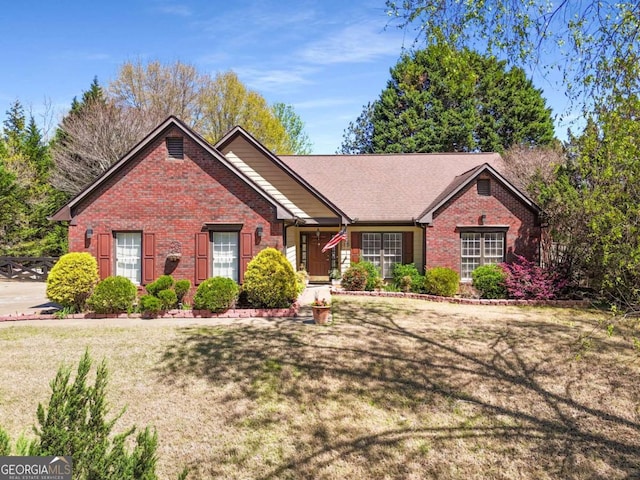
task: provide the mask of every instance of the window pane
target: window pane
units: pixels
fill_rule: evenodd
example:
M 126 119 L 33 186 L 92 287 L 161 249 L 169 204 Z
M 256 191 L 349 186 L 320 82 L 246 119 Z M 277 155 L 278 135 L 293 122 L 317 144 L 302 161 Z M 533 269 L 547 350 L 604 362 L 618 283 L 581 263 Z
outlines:
M 480 265 L 481 249 L 481 233 L 468 233 L 466 232 L 461 234 L 461 280 L 471 280 L 471 272 Z
M 481 245 L 481 233 L 462 233 L 461 242 L 462 257 L 480 257 L 481 255 L 480 245 Z
M 362 233 L 362 259 L 372 263 L 378 267 L 380 267 L 381 234 L 377 233 Z
M 502 262 L 504 257 L 504 233 L 484 233 L 484 264 L 496 264 Z
M 480 258 L 472 258 L 468 257 L 462 259 L 461 268 L 461 280 L 471 280 L 471 272 L 480 265 Z
M 125 277 L 131 280 L 135 285 L 140 285 L 141 281 L 141 266 L 142 262 L 141 258 L 142 254 L 141 243 L 141 233 L 137 232 L 129 232 L 127 233 L 116 233 L 116 275 Z
M 383 255 L 383 265 L 382 274 L 384 278 L 389 278 L 393 276 L 393 265 L 397 263 L 402 263 L 402 233 L 385 233 L 383 236 L 383 246 L 384 250 Z
M 213 276 L 219 276 L 232 279 L 237 282 L 239 278 L 238 273 L 238 232 L 213 232 L 213 269 L 212 267 Z

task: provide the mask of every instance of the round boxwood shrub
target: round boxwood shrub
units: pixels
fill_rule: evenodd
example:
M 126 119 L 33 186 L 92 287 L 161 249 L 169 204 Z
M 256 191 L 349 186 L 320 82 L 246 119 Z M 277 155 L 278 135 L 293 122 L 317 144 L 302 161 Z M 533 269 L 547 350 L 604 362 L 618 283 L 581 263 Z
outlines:
M 255 307 L 262 308 L 286 308 L 292 305 L 297 297 L 296 277 L 292 265 L 281 252 L 273 248 L 266 248 L 256 255 L 248 264 L 244 279 L 243 289 L 246 293 L 248 302 Z
M 166 289 L 158 292 L 157 297 L 161 300 L 162 304 L 162 310 L 168 310 L 176 307 L 178 300 L 177 296 L 175 291 L 171 289 Z
M 48 275 L 46 293 L 48 299 L 61 305 L 65 308 L 69 308 L 78 312 L 84 310 L 87 301 L 99 279 L 97 261 L 91 254 L 84 252 L 75 252 L 63 255 L 53 267 Z
M 133 282 L 127 278 L 120 276 L 112 276 L 106 278 L 98 283 L 87 302 L 88 307 L 96 313 L 120 313 L 132 311 L 137 294 L 137 289 Z
M 348 291 L 364 291 L 367 284 L 367 271 L 356 263 L 351 265 L 343 274 L 341 281 L 342 288 Z
M 174 285 L 174 279 L 169 275 L 162 275 L 153 282 L 146 285 L 146 289 L 149 294 L 158 297 L 158 295 L 161 291 L 171 289 Z
M 425 275 L 424 288 L 427 294 L 449 297 L 453 296 L 457 293 L 459 286 L 459 274 L 454 270 L 444 267 L 436 267 L 427 271 Z
M 501 299 L 507 297 L 507 290 L 505 282 L 507 275 L 505 271 L 498 265 L 484 265 L 477 268 L 471 273 L 473 286 L 479 293 L 481 298 L 490 299 Z
M 188 293 L 191 288 L 191 284 L 190 280 L 186 279 L 182 279 L 175 282 L 174 289 L 179 303 L 182 303 L 185 297 Z
M 218 313 L 226 311 L 234 305 L 238 299 L 239 293 L 239 286 L 234 280 L 222 277 L 214 277 L 204 281 L 198 287 L 193 302 L 193 308 L 197 310 L 208 310 L 214 313 Z
M 152 295 L 143 295 L 139 301 L 139 308 L 141 313 L 149 315 L 155 315 L 162 311 L 162 301 L 158 298 Z

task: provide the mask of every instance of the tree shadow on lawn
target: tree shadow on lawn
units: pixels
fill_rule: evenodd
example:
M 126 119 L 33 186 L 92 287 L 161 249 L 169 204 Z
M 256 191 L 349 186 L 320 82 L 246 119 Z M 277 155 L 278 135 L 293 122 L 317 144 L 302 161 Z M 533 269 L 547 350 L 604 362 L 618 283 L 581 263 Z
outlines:
M 295 448 L 284 452 L 278 461 L 260 471 L 261 479 L 315 477 L 336 463 L 354 461 L 365 479 L 386 473 L 397 479 L 417 471 L 426 476 L 447 476 L 449 468 L 429 459 L 430 451 L 447 450 L 452 465 L 461 440 L 469 450 L 486 449 L 492 452 L 483 459 L 471 452 L 478 464 L 467 468 L 473 477 L 489 467 L 514 471 L 525 477 L 540 471 L 550 478 L 628 478 L 640 478 L 640 425 L 637 420 L 638 369 L 614 364 L 602 367 L 603 358 L 572 362 L 571 344 L 575 342 L 575 330 L 560 324 L 531 320 L 504 323 L 455 320 L 452 328 L 438 329 L 442 322 L 436 313 L 375 304 L 358 305 L 347 302 L 334 302 L 334 326 L 322 327 L 287 321 L 274 321 L 271 327 L 184 328 L 182 337 L 166 349 L 158 369 L 162 380 L 177 385 L 186 378 L 206 378 L 213 386 L 235 385 L 223 400 L 231 405 L 248 398 L 256 402 L 268 400 L 315 413 L 303 418 L 307 428 L 293 440 Z M 252 429 L 277 428 L 291 419 L 280 414 L 256 416 Z M 230 425 L 248 425 L 246 416 L 230 412 L 224 419 Z M 382 415 L 387 419 L 370 427 L 366 415 Z M 322 417 L 322 409 L 337 404 L 344 408 L 333 408 L 330 421 Z M 492 478 L 509 478 L 509 474 L 495 474 Z M 623 411 L 609 406 L 621 402 Z M 392 426 L 388 419 L 399 417 Z M 209 474 L 223 473 L 215 468 Z

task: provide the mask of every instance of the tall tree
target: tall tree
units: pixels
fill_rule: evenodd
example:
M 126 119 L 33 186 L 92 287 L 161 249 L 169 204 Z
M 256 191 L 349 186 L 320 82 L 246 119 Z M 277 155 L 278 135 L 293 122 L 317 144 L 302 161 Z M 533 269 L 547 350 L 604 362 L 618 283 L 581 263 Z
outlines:
M 278 154 L 291 154 L 291 143 L 286 130 L 266 101 L 258 92 L 248 89 L 233 71 L 228 71 L 223 73 L 218 73 L 208 87 L 202 93 L 200 101 L 202 106 L 203 124 L 200 131 L 208 141 L 215 142 L 236 125 L 242 126 L 268 148 Z
M 509 0 L 464 1 L 456 0 L 387 0 L 388 13 L 392 19 L 399 20 L 399 27 L 416 29 L 418 41 L 424 40 L 428 44 L 446 41 L 459 47 L 467 45 L 486 45 L 488 49 L 514 62 L 527 62 L 546 69 L 559 68 L 564 75 L 565 84 L 574 98 L 582 95 L 588 106 L 594 98 L 602 102 L 612 92 L 627 94 L 637 90 L 640 79 L 640 6 L 636 0 L 607 1 L 589 0 L 581 1 Z M 560 58 L 556 64 L 546 64 L 549 58 Z
M 58 189 L 70 195 L 76 195 L 92 182 L 125 154 L 134 145 L 157 124 L 134 108 L 121 108 L 115 105 L 113 101 L 89 101 L 76 113 L 68 115 L 60 125 L 57 137 L 51 148 L 55 166 L 51 179 L 52 184 Z
M 347 128 L 343 134 L 343 141 L 337 152 L 341 154 L 367 154 L 374 153 L 373 142 L 373 124 L 372 120 L 375 103 L 369 102 L 355 121 L 350 122 Z
M 152 123 L 159 123 L 171 115 L 176 116 L 200 132 L 202 127 L 202 94 L 211 87 L 211 79 L 209 75 L 199 73 L 194 66 L 178 61 L 171 64 L 164 64 L 158 61 L 144 63 L 138 61 L 124 63 L 120 68 L 118 76 L 108 87 L 109 96 L 118 107 L 132 108 L 153 119 Z
M 391 72 L 391 79 L 373 106 L 367 106 L 359 119 L 346 132 L 342 150 L 360 153 L 370 152 L 391 152 L 502 151 L 513 144 L 542 145 L 552 142 L 554 138 L 553 121 L 540 90 L 536 89 L 520 68 L 506 69 L 506 64 L 488 56 L 482 56 L 468 49 L 456 50 L 445 44 L 438 44 L 403 56 Z M 359 138 L 364 142 L 360 145 L 356 144 Z
M 108 86 L 109 95 L 118 107 L 136 110 L 152 123 L 159 123 L 170 115 L 175 115 L 201 134 L 213 144 L 236 125 L 241 125 L 266 146 L 277 153 L 293 153 L 296 142 L 305 140 L 302 128 L 298 131 L 300 120 L 293 111 L 283 110 L 285 121 L 291 121 L 290 125 L 285 125 L 277 115 L 277 111 L 257 92 L 247 88 L 233 71 L 218 73 L 214 77 L 201 73 L 192 65 L 179 62 L 164 64 L 157 61 L 148 63 L 126 63 L 121 67 L 118 77 Z
M 0 244 L 0 251 L 5 254 L 30 256 L 59 255 L 65 250 L 65 231 L 59 226 L 52 226 L 47 218 L 61 206 L 63 198 L 49 183 L 49 175 L 52 164 L 48 148 L 33 117 L 26 118 L 22 105 L 17 100 L 8 110 L 0 140 L 0 174 L 4 191 L 2 202 L 7 210 L 0 220 L 3 240 Z
M 284 127 L 288 137 L 289 144 L 288 149 L 292 154 L 301 155 L 306 155 L 311 154 L 312 144 L 305 130 L 305 126 L 304 122 L 292 106 L 279 102 L 273 104 L 272 108 L 275 116 Z

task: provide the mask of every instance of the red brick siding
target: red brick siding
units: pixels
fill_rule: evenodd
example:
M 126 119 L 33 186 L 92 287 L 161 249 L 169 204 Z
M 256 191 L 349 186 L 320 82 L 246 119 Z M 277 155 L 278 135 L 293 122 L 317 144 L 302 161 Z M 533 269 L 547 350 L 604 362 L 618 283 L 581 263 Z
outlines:
M 517 197 L 495 179 L 491 177 L 491 196 L 482 196 L 477 194 L 476 183 L 473 182 L 466 188 L 435 212 L 432 225 L 426 228 L 426 268 L 441 266 L 452 268 L 460 273 L 460 259 L 461 251 L 459 226 L 479 226 L 482 213 L 486 214 L 485 225 L 504 225 L 509 227 L 506 233 L 506 260 L 511 262 L 514 253 L 532 260 L 538 260 L 540 233 L 536 214 Z
M 153 278 L 165 273 L 166 257 L 172 241 L 181 242 L 182 257 L 171 274 L 176 278 L 195 280 L 195 233 L 202 231 L 204 222 L 229 223 L 243 223 L 242 233 L 254 233 L 259 223 L 264 227 L 264 236 L 253 248 L 254 254 L 266 247 L 282 248 L 282 223 L 276 220 L 275 208 L 254 190 L 188 137 L 184 137 L 184 160 L 168 160 L 165 142 L 165 136 L 183 136 L 179 129 L 173 128 L 142 151 L 119 172 L 78 205 L 72 212 L 78 225 L 69 226 L 69 251 L 87 251 L 97 257 L 97 241 L 100 233 L 111 233 L 115 231 L 138 231 L 155 234 L 155 270 Z M 85 240 L 85 231 L 90 225 L 95 233 L 91 241 Z

